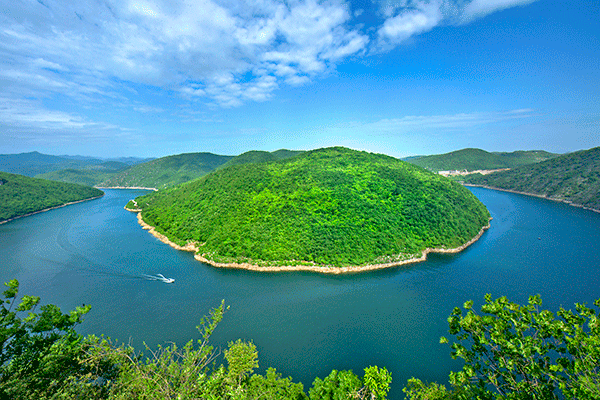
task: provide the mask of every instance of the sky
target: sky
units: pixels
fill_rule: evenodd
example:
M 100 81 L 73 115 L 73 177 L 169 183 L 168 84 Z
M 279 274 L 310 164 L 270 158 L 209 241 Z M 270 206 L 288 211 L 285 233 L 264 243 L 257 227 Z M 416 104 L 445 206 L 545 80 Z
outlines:
M 102 157 L 156 157 L 197 151 L 235 156 L 249 150 L 310 149 L 339 145 L 399 157 L 443 153 L 474 146 L 488 151 L 543 150 L 562 153 L 600 146 L 600 2 L 594 0 L 367 0 L 295 1 L 259 0 L 57 0 L 0 0 L 0 154 L 35 152 Z

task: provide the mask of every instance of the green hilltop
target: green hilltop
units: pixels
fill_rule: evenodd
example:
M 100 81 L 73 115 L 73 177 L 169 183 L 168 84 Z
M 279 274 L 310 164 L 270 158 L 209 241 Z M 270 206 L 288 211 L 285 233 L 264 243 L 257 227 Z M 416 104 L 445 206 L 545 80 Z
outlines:
M 456 170 L 465 170 L 470 171 L 509 168 L 513 168 L 518 166 L 540 162 L 558 156 L 555 154 L 539 150 L 507 152 L 488 152 L 480 149 L 470 148 L 437 155 L 409 157 L 404 160 L 413 164 L 433 171 Z
M 67 203 L 102 196 L 103 192 L 94 188 L 68 183 L 45 180 L 14 174 L 4 172 L 0 172 L 0 222 L 13 218 L 46 209 L 63 205 Z
M 508 171 L 497 172 L 487 175 L 473 174 L 462 177 L 466 183 L 522 192 L 545 197 L 552 199 L 566 201 L 593 209 L 600 210 L 600 147 L 589 149 L 567 154 L 538 163 L 519 167 Z
M 142 219 L 177 244 L 198 243 L 204 257 L 214 262 L 238 263 L 245 262 L 269 266 L 308 264 L 322 266 L 350 266 L 392 262 L 408 259 L 428 248 L 452 248 L 460 246 L 474 237 L 488 222 L 489 212 L 467 189 L 455 182 L 392 157 L 336 147 L 309 151 L 284 160 L 239 165 L 217 170 L 197 180 L 172 188 L 152 193 L 136 199 L 137 207 L 142 208 Z M 128 207 L 135 208 L 131 201 Z
M 295 151 L 282 149 L 273 152 L 261 151 L 254 150 L 243 153 L 231 159 L 224 164 L 218 168 L 224 168 L 229 167 L 235 165 L 239 165 L 251 163 L 256 163 L 274 161 L 290 158 L 294 157 L 302 153 L 302 151 Z

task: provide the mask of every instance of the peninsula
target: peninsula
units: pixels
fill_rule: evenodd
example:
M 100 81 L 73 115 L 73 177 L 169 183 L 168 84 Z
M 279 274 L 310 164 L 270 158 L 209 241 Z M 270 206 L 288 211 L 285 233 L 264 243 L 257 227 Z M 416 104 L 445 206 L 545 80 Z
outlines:
M 201 178 L 170 189 L 163 190 L 139 197 L 125 207 L 140 213 L 139 220 L 160 239 L 182 249 L 194 251 L 198 260 L 217 266 L 271 271 L 284 270 L 308 270 L 322 272 L 350 272 L 395 266 L 423 260 L 428 252 L 458 252 L 478 238 L 489 225 L 489 212 L 466 188 L 448 179 L 389 156 L 334 147 L 306 152 L 292 158 L 276 161 L 239 165 L 217 170 Z

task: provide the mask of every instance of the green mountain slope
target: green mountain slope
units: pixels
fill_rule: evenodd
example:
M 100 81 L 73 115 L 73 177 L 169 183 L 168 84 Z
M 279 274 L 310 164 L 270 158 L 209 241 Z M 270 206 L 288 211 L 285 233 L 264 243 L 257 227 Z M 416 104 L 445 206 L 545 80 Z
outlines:
M 32 177 L 39 174 L 70 168 L 82 168 L 89 165 L 100 164 L 102 160 L 91 158 L 70 158 L 62 156 L 56 156 L 44 154 L 37 152 L 29 152 L 31 153 L 9 154 L 4 154 L 0 155 L 0 171 L 24 175 Z
M 21 175 L 0 172 L 0 221 L 58 206 L 71 202 L 100 196 L 104 193 L 98 189 L 67 183 L 50 181 L 41 179 L 33 178 Z
M 190 241 L 201 244 L 201 252 L 207 259 L 217 262 L 247 262 L 265 265 L 296 265 L 303 262 L 336 266 L 359 265 L 396 261 L 410 258 L 426 248 L 451 248 L 459 246 L 473 238 L 488 222 L 489 212 L 466 188 L 443 177 L 388 156 L 355 151 L 339 147 L 310 151 L 289 159 L 271 162 L 247 164 L 217 170 L 204 177 L 180 186 L 137 198 L 137 207 L 141 207 L 143 219 L 174 242 L 184 245 Z
M 144 163 L 135 165 L 104 180 L 96 185 L 103 187 L 146 187 L 163 188 L 176 185 L 202 176 L 210 172 L 233 158 L 232 156 L 225 156 L 208 153 L 186 153 L 160 158 Z
M 463 177 L 466 183 L 482 185 L 528 193 L 546 197 L 553 199 L 567 201 L 587 207 L 600 210 L 600 147 L 588 150 L 580 151 L 564 155 L 535 164 L 523 166 L 507 171 L 497 172 L 487 175 L 474 174 Z
M 88 186 L 95 186 L 111 178 L 121 171 L 129 168 L 129 165 L 121 162 L 113 161 L 109 161 L 99 164 L 91 165 L 87 166 L 82 169 L 66 169 L 44 173 L 34 176 L 37 178 L 58 181 L 78 184 Z
M 438 155 L 411 157 L 404 160 L 418 166 L 435 171 L 452 170 L 465 170 L 469 171 L 508 168 L 513 168 L 519 166 L 538 162 L 558 156 L 544 151 L 523 151 L 491 153 L 480 149 L 469 148 Z
M 255 150 L 246 152 L 231 159 L 224 164 L 218 168 L 226 168 L 231 166 L 252 163 L 268 162 L 271 161 L 281 160 L 294 157 L 304 152 L 301 151 L 295 151 L 283 149 L 272 152 L 262 151 L 257 151 Z

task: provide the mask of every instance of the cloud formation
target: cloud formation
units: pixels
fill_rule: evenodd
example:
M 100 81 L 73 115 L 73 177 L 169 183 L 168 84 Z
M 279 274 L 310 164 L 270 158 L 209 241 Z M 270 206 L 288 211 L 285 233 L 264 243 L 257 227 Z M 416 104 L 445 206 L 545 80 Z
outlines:
M 161 0 L 83 0 L 76 3 L 54 0 L 28 1 L 7 2 L 0 18 L 0 94 L 11 98 L 50 96 L 57 93 L 86 101 L 100 97 L 123 97 L 123 86 L 140 84 L 173 89 L 182 99 L 203 101 L 226 107 L 269 100 L 279 88 L 306 84 L 335 70 L 337 64 L 350 57 L 365 56 L 371 50 L 386 51 L 417 35 L 427 32 L 442 24 L 464 23 L 501 9 L 529 3 L 535 0 L 404 0 L 392 3 L 379 2 L 378 27 L 370 30 L 355 20 L 365 11 L 344 0 L 298 0 L 287 2 L 275 0 L 183 0 L 176 2 Z

